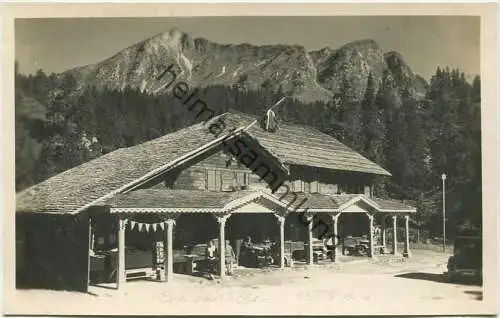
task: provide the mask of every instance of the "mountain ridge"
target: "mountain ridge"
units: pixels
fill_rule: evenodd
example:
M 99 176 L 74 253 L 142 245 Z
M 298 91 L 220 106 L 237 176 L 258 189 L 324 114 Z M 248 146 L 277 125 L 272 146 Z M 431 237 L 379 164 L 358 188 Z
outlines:
M 416 98 L 422 98 L 427 84 L 424 79 L 413 72 L 400 54 L 394 51 L 384 52 L 374 39 L 362 39 L 347 43 L 337 48 L 326 47 L 316 50 L 307 50 L 304 46 L 298 45 L 274 44 L 258 45 L 246 43 L 234 44 L 220 44 L 201 37 L 194 37 L 177 29 L 172 29 L 134 44 L 99 62 L 71 69 L 62 74 L 73 74 L 80 85 L 87 86 L 106 87 L 120 90 L 127 86 L 139 89 L 147 93 L 157 93 L 156 89 L 164 84 L 155 80 L 155 76 L 165 70 L 171 64 L 175 64 L 180 70 L 176 80 L 182 79 L 189 82 L 194 87 L 202 87 L 220 85 L 252 90 L 267 89 L 275 91 L 281 90 L 285 94 L 296 98 L 304 102 L 328 101 L 346 85 L 350 86 L 354 99 L 361 100 L 366 89 L 368 78 L 371 74 L 375 90 L 378 89 L 384 80 L 392 82 L 399 96 L 405 89 Z

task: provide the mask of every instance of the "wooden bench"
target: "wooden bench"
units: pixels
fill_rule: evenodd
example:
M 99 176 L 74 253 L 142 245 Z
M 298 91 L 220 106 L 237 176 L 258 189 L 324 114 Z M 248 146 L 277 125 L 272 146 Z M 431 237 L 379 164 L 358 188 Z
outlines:
M 126 272 L 126 279 L 128 280 L 133 279 L 148 278 L 156 276 L 152 268 L 138 268 L 136 269 L 127 269 Z

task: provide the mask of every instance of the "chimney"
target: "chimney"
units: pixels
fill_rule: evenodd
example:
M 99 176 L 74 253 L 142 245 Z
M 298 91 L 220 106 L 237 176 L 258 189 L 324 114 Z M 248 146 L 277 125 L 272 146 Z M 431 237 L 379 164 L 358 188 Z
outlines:
M 371 198 L 372 197 L 371 192 L 371 187 L 369 186 L 364 186 L 364 195 L 369 198 Z
M 268 110 L 266 113 L 264 120 L 263 125 L 262 125 L 265 130 L 269 132 L 275 132 L 278 128 L 278 123 L 276 114 L 271 110 Z

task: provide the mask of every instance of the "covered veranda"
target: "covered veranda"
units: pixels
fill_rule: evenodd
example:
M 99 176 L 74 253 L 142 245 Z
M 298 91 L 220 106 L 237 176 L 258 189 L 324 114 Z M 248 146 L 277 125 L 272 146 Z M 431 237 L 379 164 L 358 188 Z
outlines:
M 139 224 L 156 229 L 157 236 L 163 240 L 162 279 L 167 282 L 173 280 L 174 266 L 174 229 L 184 215 L 208 215 L 214 223 L 217 229 L 209 233 L 217 235 L 218 265 L 218 273 L 222 280 L 226 275 L 226 233 L 228 221 L 232 215 L 246 215 L 251 218 L 255 214 L 273 215 L 279 230 L 277 234 L 279 249 L 277 266 L 284 268 L 286 263 L 285 242 L 285 226 L 286 220 L 295 217 L 304 226 L 306 235 L 304 247 L 307 264 L 312 265 L 314 262 L 312 241 L 316 238 L 336 237 L 340 239 L 339 230 L 342 215 L 355 214 L 365 215 L 368 220 L 369 257 L 374 257 L 377 246 L 377 235 L 381 236 L 382 245 L 385 251 L 385 238 L 387 219 L 392 218 L 393 231 L 396 235 L 396 225 L 398 217 L 403 217 L 405 222 L 405 238 L 403 256 L 409 257 L 409 215 L 416 210 L 403 205 L 399 202 L 369 198 L 359 194 L 328 195 L 315 193 L 297 193 L 292 201 L 290 196 L 284 197 L 277 193 L 273 194 L 269 191 L 257 190 L 253 191 L 217 192 L 190 190 L 152 189 L 144 189 L 118 195 L 106 203 L 106 214 L 114 216 L 117 223 L 117 250 L 116 283 L 118 288 L 127 281 L 125 249 L 127 244 L 126 233 Z M 331 256 L 331 261 L 338 261 L 340 240 L 336 240 L 337 244 Z M 151 224 L 136 221 L 145 215 L 154 216 Z M 397 240 L 393 240 L 391 253 L 397 255 Z M 380 223 L 383 229 L 381 233 L 375 232 L 375 223 Z

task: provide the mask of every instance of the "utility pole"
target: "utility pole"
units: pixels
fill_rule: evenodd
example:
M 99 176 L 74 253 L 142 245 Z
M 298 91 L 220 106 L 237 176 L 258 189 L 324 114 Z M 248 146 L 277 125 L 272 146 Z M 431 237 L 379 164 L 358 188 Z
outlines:
M 445 199 L 445 186 L 446 174 L 444 173 L 441 175 L 442 179 L 442 212 L 443 232 L 443 252 L 446 252 L 446 215 L 445 210 L 446 212 Z

